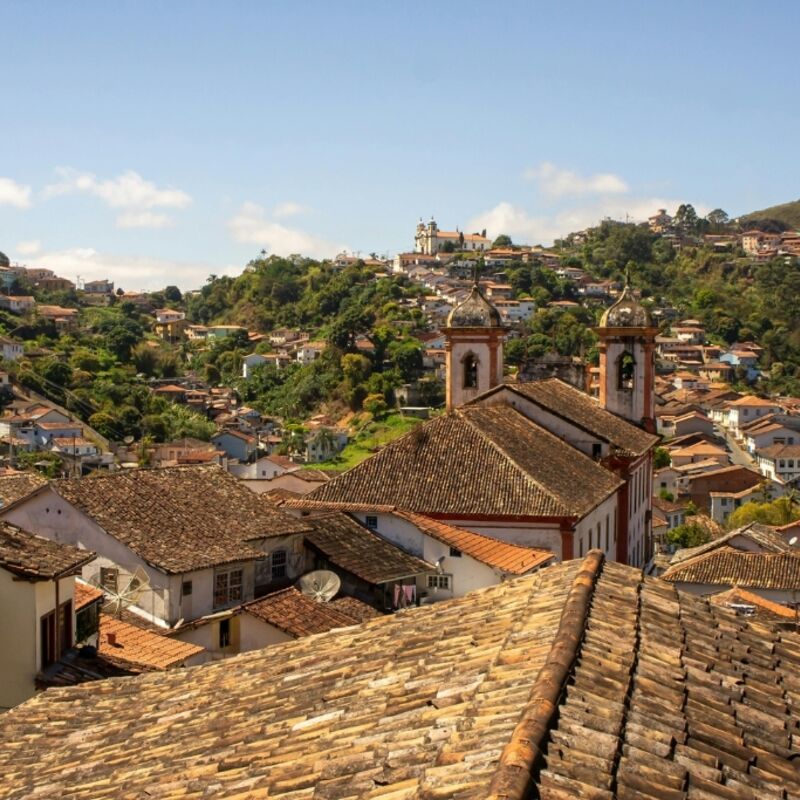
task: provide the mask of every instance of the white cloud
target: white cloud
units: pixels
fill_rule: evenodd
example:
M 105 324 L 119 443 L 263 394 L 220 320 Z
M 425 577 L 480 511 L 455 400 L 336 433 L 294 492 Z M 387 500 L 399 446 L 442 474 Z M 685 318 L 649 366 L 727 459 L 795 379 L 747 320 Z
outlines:
M 159 187 L 131 169 L 111 179 L 101 180 L 91 173 L 82 172 L 66 167 L 60 167 L 55 170 L 61 180 L 44 188 L 43 196 L 48 198 L 77 193 L 88 194 L 101 200 L 112 208 L 125 210 L 117 217 L 117 226 L 121 228 L 162 228 L 172 224 L 172 219 L 163 213 L 154 213 L 151 209 L 164 208 L 183 209 L 193 202 L 191 196 L 182 190 L 171 187 Z
M 16 248 L 16 252 L 24 256 L 29 256 L 34 255 L 41 250 L 41 243 L 37 240 L 30 240 L 28 241 L 22 241 L 17 244 Z
M 199 261 L 181 261 L 138 256 L 125 256 L 99 251 L 90 247 L 77 247 L 63 250 L 40 253 L 36 259 L 37 265 L 52 269 L 59 275 L 74 280 L 79 276 L 85 280 L 90 280 L 107 278 L 114 281 L 117 287 L 132 291 L 161 289 L 170 284 L 178 285 L 182 290 L 199 288 L 203 285 L 210 274 L 223 275 L 239 275 L 242 270 L 241 266 L 229 265 L 221 266 Z
M 527 170 L 523 174 L 525 178 L 536 182 L 543 193 L 552 197 L 559 197 L 573 195 L 588 195 L 593 194 L 602 195 L 627 193 L 629 188 L 625 181 L 618 176 L 611 173 L 598 173 L 587 176 L 582 176 L 572 171 L 559 168 L 551 162 L 544 162 L 538 166 Z
M 158 229 L 168 227 L 174 224 L 173 220 L 169 215 L 148 211 L 142 211 L 138 212 L 126 212 L 118 216 L 116 222 L 118 228 L 145 228 Z
M 31 195 L 32 191 L 30 186 L 20 184 L 9 178 L 0 177 L 0 205 L 10 205 L 19 208 L 29 208 L 31 205 Z
M 297 229 L 287 227 L 277 222 L 268 219 L 263 208 L 255 203 L 244 203 L 235 216 L 228 221 L 228 226 L 233 239 L 238 242 L 258 245 L 272 254 L 285 255 L 297 253 L 316 258 L 331 258 L 337 253 L 347 249 L 344 245 L 331 242 Z
M 289 201 L 278 204 L 274 207 L 272 213 L 275 218 L 284 218 L 297 215 L 302 214 L 308 211 L 307 207 L 297 203 Z
M 656 198 L 605 198 L 594 204 L 578 206 L 547 215 L 531 215 L 525 209 L 507 202 L 502 202 L 470 220 L 466 229 L 473 230 L 486 229 L 490 239 L 504 233 L 522 243 L 547 245 L 567 234 L 597 225 L 603 218 L 634 222 L 644 222 L 660 208 L 665 208 L 673 212 L 683 200 Z M 703 204 L 693 204 L 699 216 L 705 216 L 712 208 Z

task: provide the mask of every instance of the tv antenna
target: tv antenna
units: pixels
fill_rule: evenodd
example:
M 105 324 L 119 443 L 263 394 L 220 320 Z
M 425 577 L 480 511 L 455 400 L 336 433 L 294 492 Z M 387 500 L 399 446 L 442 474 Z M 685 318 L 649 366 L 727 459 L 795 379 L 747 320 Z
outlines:
M 332 599 L 338 592 L 341 586 L 341 580 L 337 574 L 328 570 L 316 570 L 302 576 L 298 581 L 298 585 L 302 593 L 317 602 L 324 603 Z
M 141 567 L 137 566 L 134 572 L 129 578 L 126 584 L 120 588 L 113 590 L 101 584 L 98 579 L 92 582 L 105 593 L 106 600 L 102 607 L 103 612 L 113 614 L 116 618 L 120 618 L 123 610 L 136 603 L 144 592 L 150 587 L 149 578 L 147 574 Z

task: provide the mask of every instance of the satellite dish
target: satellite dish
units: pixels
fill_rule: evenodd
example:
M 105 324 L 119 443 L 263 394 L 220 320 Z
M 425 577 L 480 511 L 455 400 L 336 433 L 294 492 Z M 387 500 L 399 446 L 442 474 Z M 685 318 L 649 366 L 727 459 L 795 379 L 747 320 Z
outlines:
M 338 575 L 332 571 L 324 570 L 316 570 L 302 576 L 298 581 L 298 585 L 302 593 L 317 602 L 323 603 L 332 599 L 337 593 L 341 586 L 341 581 Z
M 134 441 L 134 437 L 130 435 L 124 437 L 123 442 L 127 445 L 131 445 Z
M 135 570 L 125 585 L 115 591 L 103 586 L 99 586 L 103 591 L 107 599 L 102 608 L 102 612 L 113 614 L 119 619 L 123 610 L 136 603 L 141 596 L 150 587 L 148 575 L 141 567 L 137 566 Z

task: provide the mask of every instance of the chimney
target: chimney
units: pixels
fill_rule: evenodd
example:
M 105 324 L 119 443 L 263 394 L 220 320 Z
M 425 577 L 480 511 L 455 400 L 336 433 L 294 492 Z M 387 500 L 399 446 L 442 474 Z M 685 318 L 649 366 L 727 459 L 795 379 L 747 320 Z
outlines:
M 108 644 L 112 646 L 116 646 L 116 634 L 112 632 L 108 632 L 106 635 Z

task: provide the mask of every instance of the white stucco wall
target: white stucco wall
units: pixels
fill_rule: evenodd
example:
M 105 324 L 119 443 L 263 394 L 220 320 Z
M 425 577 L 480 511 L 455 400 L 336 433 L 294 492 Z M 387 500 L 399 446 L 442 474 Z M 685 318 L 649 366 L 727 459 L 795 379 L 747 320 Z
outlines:
M 35 692 L 34 680 L 41 667 L 40 618 L 56 609 L 56 586 L 53 580 L 32 582 L 15 579 L 13 574 L 0 568 L 0 640 L 4 645 L 0 650 L 0 710 L 12 707 L 33 696 Z M 59 605 L 73 600 L 74 576 L 59 579 Z M 73 601 L 71 625 L 74 642 L 75 618 Z
M 601 549 L 610 560 L 616 560 L 617 526 L 617 495 L 614 493 L 585 517 L 576 525 L 573 537 L 573 558 L 579 558 L 586 554 L 590 549 Z

